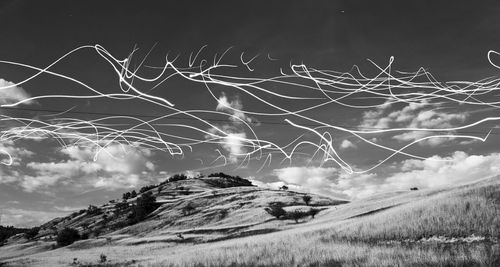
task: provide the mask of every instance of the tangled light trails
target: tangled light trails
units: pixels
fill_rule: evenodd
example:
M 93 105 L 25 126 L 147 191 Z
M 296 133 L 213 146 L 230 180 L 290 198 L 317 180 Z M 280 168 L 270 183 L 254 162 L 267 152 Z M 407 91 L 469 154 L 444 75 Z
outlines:
M 230 52 L 230 48 L 212 60 L 200 59 L 205 46 L 195 53 L 191 53 L 186 68 L 176 64 L 178 57 L 170 60 L 168 54 L 162 67 L 153 67 L 144 65 L 147 55 L 136 67 L 132 67 L 136 48 L 124 59 L 118 59 L 100 45 L 77 47 L 44 68 L 10 61 L 0 61 L 0 63 L 35 70 L 35 74 L 21 81 L 0 88 L 5 90 L 19 86 L 44 74 L 68 80 L 87 90 L 87 94 L 50 94 L 34 96 L 1 106 L 3 108 L 17 108 L 22 109 L 22 105 L 46 99 L 108 99 L 114 102 L 137 100 L 163 109 L 165 115 L 148 117 L 121 115 L 107 116 L 92 120 L 85 120 L 69 117 L 71 110 L 63 111 L 44 120 L 31 118 L 0 115 L 0 121 L 9 127 L 0 131 L 2 142 L 34 138 L 51 138 L 57 140 L 62 147 L 73 145 L 95 148 L 94 160 L 112 144 L 120 144 L 124 147 L 137 147 L 162 151 L 174 156 L 181 156 L 202 144 L 216 145 L 217 158 L 210 164 L 221 163 L 226 164 L 239 162 L 238 167 L 243 167 L 255 160 L 263 163 L 258 171 L 270 165 L 273 158 L 282 158 L 282 162 L 291 161 L 295 155 L 304 154 L 301 150 L 307 147 L 312 148 L 313 153 L 306 153 L 311 159 L 321 155 L 322 164 L 333 163 L 349 173 L 361 173 L 370 171 L 397 155 L 421 159 L 425 157 L 408 152 L 408 148 L 426 140 L 440 138 L 464 139 L 486 141 L 490 133 L 479 136 L 456 133 L 487 122 L 500 121 L 500 117 L 488 117 L 455 127 L 428 128 L 400 127 L 372 129 L 333 124 L 312 115 L 312 111 L 331 106 L 340 106 L 356 110 L 368 110 L 396 104 L 418 104 L 436 108 L 446 104 L 468 105 L 474 107 L 497 109 L 500 104 L 495 98 L 500 84 L 500 78 L 492 77 L 473 82 L 463 81 L 440 82 L 422 67 L 416 72 L 392 71 L 393 57 L 384 68 L 371 61 L 378 73 L 371 75 L 364 74 L 356 65 L 348 72 L 310 68 L 303 64 L 291 64 L 286 70 L 280 69 L 280 75 L 268 77 L 257 77 L 253 63 L 260 55 L 251 56 L 241 53 L 237 64 L 224 64 L 223 60 Z M 120 86 L 121 92 L 105 93 L 76 78 L 52 70 L 57 64 L 83 50 L 92 50 L 113 68 Z M 183 109 L 166 90 L 163 97 L 153 94 L 174 77 L 196 84 L 202 84 L 214 101 L 224 111 Z M 369 145 L 388 151 L 388 155 L 373 166 L 364 170 L 357 170 L 344 160 L 334 142 L 336 132 L 350 135 Z M 279 142 L 261 138 L 254 129 L 267 118 L 279 118 L 281 123 L 297 130 L 297 136 L 290 142 Z M 215 87 L 222 87 L 266 106 L 268 110 L 251 110 L 221 102 L 214 90 Z M 375 141 L 369 136 L 376 134 L 414 132 L 412 131 L 433 133 L 395 148 Z M 206 117 L 210 116 L 231 116 L 221 126 Z M 0 150 L 5 156 L 1 164 L 12 165 L 12 157 L 6 150 Z M 500 54 L 490 50 L 487 57 L 492 66 L 499 68 L 492 57 Z M 144 69 L 158 73 L 148 78 L 138 73 Z M 231 145 L 238 148 L 225 153 L 220 149 Z M 189 120 L 190 123 L 166 123 L 170 120 Z M 226 74 L 231 70 L 248 73 L 244 75 Z M 148 88 L 139 88 L 136 83 L 149 84 Z M 304 137 L 309 133 L 318 138 L 312 140 Z M 266 58 L 270 61 L 277 61 L 268 54 Z

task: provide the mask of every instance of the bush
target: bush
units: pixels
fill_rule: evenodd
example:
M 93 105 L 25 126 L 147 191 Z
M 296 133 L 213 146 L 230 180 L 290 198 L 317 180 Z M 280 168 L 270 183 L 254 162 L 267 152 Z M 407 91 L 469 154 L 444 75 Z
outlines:
M 269 207 L 266 207 L 265 210 L 266 212 L 275 217 L 278 219 L 283 216 L 286 215 L 286 211 L 283 208 L 283 203 L 279 202 L 274 202 L 269 205 Z
M 311 213 L 300 210 L 293 210 L 295 211 L 288 212 L 287 215 L 288 218 L 291 219 L 295 220 L 296 223 L 298 223 L 299 219 L 305 218 L 306 217 L 310 215 L 310 214 Z
M 195 208 L 191 203 L 189 203 L 184 207 L 182 208 L 182 212 L 184 216 L 186 216 L 192 214 L 194 212 Z
M 89 239 L 89 233 L 87 232 L 85 232 L 81 234 L 80 238 L 81 240 L 85 240 Z
M 87 210 L 87 214 L 92 215 L 98 215 L 102 213 L 102 210 L 99 208 L 95 206 L 91 205 L 90 204 Z
M 279 190 L 281 190 L 285 191 L 289 189 L 288 186 L 284 185 L 280 187 L 279 186 Z
M 313 209 L 315 208 L 309 210 L 309 214 L 313 219 L 315 216 L 316 215 L 321 211 L 318 209 Z
M 156 187 L 156 185 L 150 185 L 142 187 L 139 191 L 140 194 L 145 193 L 145 192 L 150 190 Z
M 24 233 L 28 231 L 30 229 L 20 228 L 16 228 L 12 226 L 1 226 L 0 224 L 0 246 L 10 237 L 20 233 Z
M 306 205 L 309 205 L 310 201 L 311 201 L 312 197 L 308 195 L 304 195 L 302 198 Z
M 41 227 L 34 227 L 30 229 L 25 233 L 25 237 L 30 240 L 37 236 L 39 232 L 40 228 Z
M 133 224 L 138 222 L 144 220 L 146 216 L 158 208 L 159 204 L 157 202 L 156 204 L 156 199 L 152 194 L 152 192 L 148 192 L 144 194 L 137 198 L 136 204 L 132 207 L 132 211 L 129 215 L 128 217 L 129 221 L 129 224 Z
M 122 195 L 122 199 L 125 200 L 129 199 L 131 197 L 131 193 L 129 192 L 127 192 Z
M 119 211 L 124 211 L 128 209 L 129 208 L 129 204 L 126 202 L 120 202 L 115 204 L 115 208 Z
M 105 263 L 107 260 L 107 256 L 105 254 L 101 253 L 100 256 L 100 263 Z
M 64 228 L 63 230 L 59 232 L 56 238 L 56 241 L 59 246 L 66 246 L 71 244 L 80 239 L 80 236 L 77 230 L 72 228 Z
M 179 181 L 183 180 L 187 180 L 189 178 L 186 175 L 182 174 L 176 174 L 172 176 L 166 180 L 163 184 L 165 183 Z

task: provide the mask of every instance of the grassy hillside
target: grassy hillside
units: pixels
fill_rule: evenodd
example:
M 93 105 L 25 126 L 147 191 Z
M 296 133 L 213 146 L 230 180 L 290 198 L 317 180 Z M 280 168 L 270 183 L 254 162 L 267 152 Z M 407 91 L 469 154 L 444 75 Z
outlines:
M 326 205 L 314 220 L 309 218 L 296 223 L 288 220 L 277 220 L 262 210 L 265 205 L 278 199 L 286 204 L 288 209 L 305 208 L 300 193 L 267 190 L 251 187 L 215 189 L 220 196 L 216 197 L 207 188 L 194 195 L 183 196 L 184 201 L 165 204 L 151 215 L 147 222 L 122 229 L 99 238 L 80 241 L 70 246 L 32 255 L 9 259 L 10 264 L 66 266 L 76 257 L 78 262 L 98 267 L 99 255 L 106 254 L 108 265 L 151 266 L 500 266 L 499 224 L 500 192 L 500 179 L 495 178 L 468 185 L 434 190 L 409 191 L 375 196 L 371 198 L 338 205 L 335 201 L 313 196 L 312 205 Z M 205 207 L 189 216 L 175 217 L 175 210 L 185 205 L 187 200 Z M 231 210 L 224 218 L 197 224 L 212 216 L 223 207 Z M 139 233 L 141 229 L 154 229 L 144 234 Z M 184 239 L 176 238 L 176 233 L 182 233 Z M 203 181 L 192 181 L 193 187 Z M 168 221 L 168 217 L 179 220 Z

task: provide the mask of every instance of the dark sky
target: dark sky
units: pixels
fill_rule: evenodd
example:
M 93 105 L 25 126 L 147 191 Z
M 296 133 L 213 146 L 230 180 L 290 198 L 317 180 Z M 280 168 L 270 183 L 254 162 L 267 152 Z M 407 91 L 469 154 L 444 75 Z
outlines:
M 136 43 L 140 48 L 147 49 L 157 42 L 158 52 L 188 53 L 206 44 L 215 51 L 220 51 L 230 46 L 234 46 L 250 52 L 268 52 L 277 57 L 303 61 L 309 64 L 339 68 L 347 68 L 353 64 L 364 64 L 367 57 L 383 63 L 391 56 L 396 56 L 396 66 L 412 69 L 421 66 L 429 68 L 439 75 L 457 79 L 464 75 L 484 77 L 494 71 L 486 63 L 486 52 L 500 45 L 499 22 L 500 4 L 496 1 L 260 1 L 133 1 L 12 1 L 2 0 L 0 6 L 0 22 L 3 39 L 0 45 L 0 57 L 30 63 L 45 63 L 78 45 L 98 43 L 119 55 L 127 54 Z

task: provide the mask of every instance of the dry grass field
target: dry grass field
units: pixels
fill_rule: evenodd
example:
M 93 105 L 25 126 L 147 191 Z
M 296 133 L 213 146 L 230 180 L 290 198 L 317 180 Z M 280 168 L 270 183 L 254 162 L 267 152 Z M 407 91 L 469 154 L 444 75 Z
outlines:
M 138 224 L 134 230 L 109 233 L 99 238 L 79 241 L 67 247 L 36 253 L 25 251 L 27 255 L 21 255 L 23 248 L 8 245 L 0 248 L 0 261 L 6 266 L 73 266 L 100 266 L 500 266 L 500 180 L 496 177 L 475 183 L 451 188 L 402 192 L 378 196 L 345 204 L 329 206 L 314 219 L 308 218 L 299 222 L 276 220 L 269 216 L 264 221 L 249 228 L 235 236 L 230 234 L 231 225 L 236 226 L 238 219 L 228 218 L 233 214 L 238 217 L 241 211 L 231 213 L 224 223 L 213 222 L 206 226 L 201 225 L 188 229 L 176 225 L 175 229 L 182 229 L 186 240 L 178 240 L 168 228 L 156 229 L 158 223 Z M 99 263 L 99 258 L 102 253 L 107 257 L 106 263 Z M 263 216 L 259 209 L 245 211 Z M 249 214 L 243 212 L 245 219 Z M 230 201 L 240 201 L 236 198 Z

